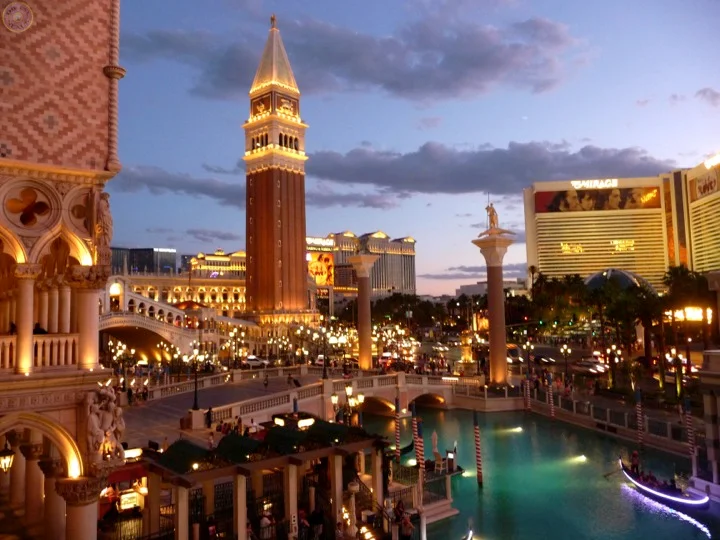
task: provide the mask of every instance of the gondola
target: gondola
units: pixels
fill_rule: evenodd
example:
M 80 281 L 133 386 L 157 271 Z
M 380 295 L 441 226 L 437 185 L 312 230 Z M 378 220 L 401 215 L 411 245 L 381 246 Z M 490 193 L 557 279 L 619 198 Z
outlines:
M 622 471 L 625 476 L 637 489 L 643 495 L 655 501 L 680 511 L 704 510 L 709 507 L 709 497 L 706 495 L 698 495 L 678 489 L 661 489 L 647 485 L 639 479 L 623 461 L 621 456 L 618 461 Z

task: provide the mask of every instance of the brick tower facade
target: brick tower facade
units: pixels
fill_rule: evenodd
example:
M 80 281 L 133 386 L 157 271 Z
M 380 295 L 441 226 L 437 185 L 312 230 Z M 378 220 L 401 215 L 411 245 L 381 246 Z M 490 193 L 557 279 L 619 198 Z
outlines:
M 246 208 L 247 294 L 246 298 L 249 310 L 263 322 L 286 322 L 303 319 L 300 314 L 308 312 L 308 287 L 306 253 L 305 178 L 304 174 L 306 125 L 300 118 L 300 94 L 273 15 L 269 34 L 257 72 L 250 91 L 250 114 L 245 126 L 245 153 L 247 192 Z
M 76 369 L 93 369 L 98 362 L 98 301 L 109 273 L 113 227 L 108 195 L 104 186 L 120 169 L 117 140 L 118 84 L 125 72 L 119 65 L 120 0 L 0 0 L 0 335 L 16 329 L 11 357 L 0 369 L 11 367 L 15 372 L 27 374 L 42 369 L 48 364 L 33 348 L 33 325 L 37 325 L 51 334 L 60 334 L 70 340 L 73 353 L 56 360 Z

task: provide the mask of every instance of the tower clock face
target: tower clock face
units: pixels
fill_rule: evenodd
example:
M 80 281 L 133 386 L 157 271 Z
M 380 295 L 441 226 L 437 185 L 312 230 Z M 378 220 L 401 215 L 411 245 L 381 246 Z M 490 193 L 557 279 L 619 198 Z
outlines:
M 20 33 L 25 31 L 32 25 L 34 17 L 32 10 L 25 2 L 15 1 L 6 5 L 2 13 L 2 20 L 5 27 L 10 31 L 14 33 Z

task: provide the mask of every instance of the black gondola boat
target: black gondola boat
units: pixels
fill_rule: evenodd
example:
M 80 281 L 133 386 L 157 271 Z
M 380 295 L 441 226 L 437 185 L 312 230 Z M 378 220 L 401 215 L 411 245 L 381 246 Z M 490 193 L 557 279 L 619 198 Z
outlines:
M 659 489 L 653 486 L 649 486 L 632 473 L 630 468 L 619 457 L 618 461 L 621 469 L 626 478 L 634 485 L 641 494 L 657 502 L 681 511 L 704 510 L 709 507 L 709 497 L 706 495 L 698 495 L 677 489 Z

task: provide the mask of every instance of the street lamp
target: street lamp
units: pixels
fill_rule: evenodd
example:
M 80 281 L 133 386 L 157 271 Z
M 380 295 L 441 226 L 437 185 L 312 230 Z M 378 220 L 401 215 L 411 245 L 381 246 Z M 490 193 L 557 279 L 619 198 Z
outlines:
M 194 364 L 194 398 L 192 410 L 199 411 L 198 396 L 198 362 L 199 358 L 198 354 L 199 352 L 198 348 L 193 350 Z
M 528 373 L 530 373 L 530 357 L 534 349 L 534 345 L 529 342 L 529 339 L 523 346 L 523 350 L 524 350 Z M 521 376 L 522 374 L 522 362 L 520 368 Z
M 568 375 L 568 358 L 571 353 L 571 349 L 569 348 L 567 344 L 563 344 L 561 348 L 561 353 L 563 354 L 565 363 L 565 372 L 564 376 L 565 378 L 565 382 L 567 385 Z
M 0 453 L 0 468 L 4 473 L 8 473 L 13 463 L 14 457 L 14 451 L 10 447 L 8 440 L 6 438 L 4 449 Z

